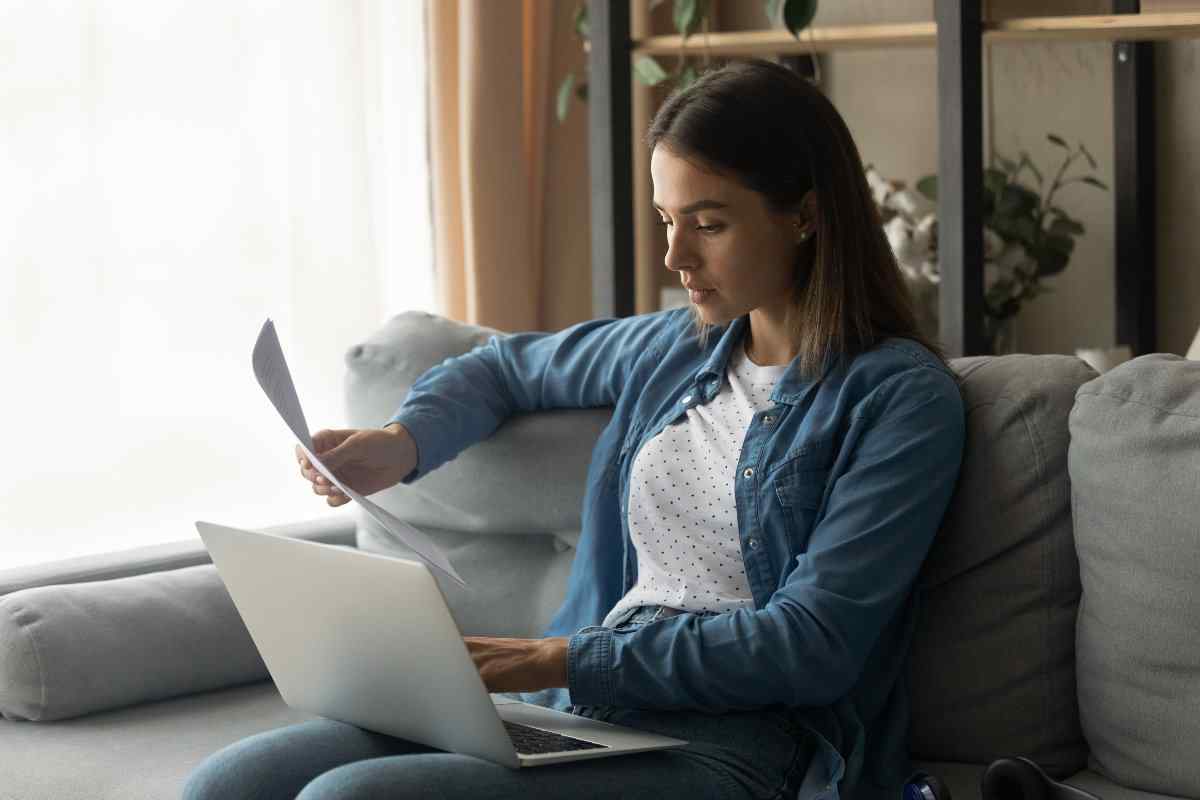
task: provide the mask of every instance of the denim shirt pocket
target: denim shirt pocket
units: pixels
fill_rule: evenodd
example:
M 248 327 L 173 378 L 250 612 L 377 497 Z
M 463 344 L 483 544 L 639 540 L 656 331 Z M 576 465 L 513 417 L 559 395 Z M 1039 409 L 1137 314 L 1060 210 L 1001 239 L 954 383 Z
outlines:
M 782 470 L 774 479 L 775 493 L 782 510 L 782 514 L 793 552 L 804 552 L 807 548 L 808 541 L 821 509 L 830 469 L 810 465 L 797 464 L 792 468 Z

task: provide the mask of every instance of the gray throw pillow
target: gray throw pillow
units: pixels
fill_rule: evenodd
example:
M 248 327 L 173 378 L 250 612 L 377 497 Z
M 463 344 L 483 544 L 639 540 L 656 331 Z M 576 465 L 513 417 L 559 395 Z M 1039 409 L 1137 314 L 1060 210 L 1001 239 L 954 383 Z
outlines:
M 1078 387 L 1097 375 L 1083 360 L 1058 354 L 957 358 L 950 363 L 962 378 L 967 430 L 963 465 L 951 503 L 921 573 L 922 600 L 912 647 L 909 676 L 912 711 L 910 749 L 916 759 L 938 762 L 988 763 L 995 758 L 1023 755 L 1032 758 L 1057 779 L 1072 775 L 1085 766 L 1087 747 L 1080 728 L 1075 689 L 1074 634 L 1080 580 L 1072 535 L 1070 482 L 1067 469 L 1068 419 Z
M 266 679 L 269 674 L 213 564 L 110 580 L 31 588 L 0 597 L 0 715 L 11 720 L 48 721 Z
M 1078 690 L 1082 728 L 1092 749 L 1088 767 L 1116 782 L 1139 791 L 1182 797 L 1200 797 L 1200 680 L 1200 594 L 1197 590 L 1200 562 L 1200 363 L 1158 352 L 1127 361 L 1080 388 L 1070 422 L 1070 468 L 1082 593 L 1077 629 Z

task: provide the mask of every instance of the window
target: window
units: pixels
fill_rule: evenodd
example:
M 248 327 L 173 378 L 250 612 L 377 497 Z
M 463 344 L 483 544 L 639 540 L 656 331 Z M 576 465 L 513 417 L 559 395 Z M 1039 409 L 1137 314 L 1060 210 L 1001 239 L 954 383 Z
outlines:
M 194 519 L 254 527 L 337 514 L 301 480 L 293 455 L 294 440 L 254 380 L 249 355 L 263 320 L 273 318 L 311 429 L 347 426 L 342 400 L 345 351 L 395 314 L 408 309 L 435 311 L 426 149 L 423 3 L 419 0 L 246 3 L 236 0 L 66 0 L 7 5 L 0 29 L 0 358 L 5 372 L 0 397 L 4 430 L 0 472 L 0 568 L 195 537 Z

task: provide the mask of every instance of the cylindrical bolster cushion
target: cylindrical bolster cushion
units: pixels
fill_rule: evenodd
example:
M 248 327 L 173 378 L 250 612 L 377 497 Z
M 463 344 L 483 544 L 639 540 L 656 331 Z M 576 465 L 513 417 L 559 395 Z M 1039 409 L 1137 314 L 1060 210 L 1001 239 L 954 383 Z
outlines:
M 270 676 L 214 566 L 208 564 L 111 580 L 31 588 L 0 597 L 0 715 L 11 720 L 48 721 L 266 679 Z

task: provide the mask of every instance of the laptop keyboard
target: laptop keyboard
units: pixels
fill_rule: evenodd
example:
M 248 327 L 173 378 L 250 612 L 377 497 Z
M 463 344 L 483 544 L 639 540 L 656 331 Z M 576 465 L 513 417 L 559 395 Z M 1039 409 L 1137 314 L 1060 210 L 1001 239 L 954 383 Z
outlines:
M 604 748 L 607 746 L 512 722 L 502 720 L 506 730 L 518 753 L 529 755 Z

